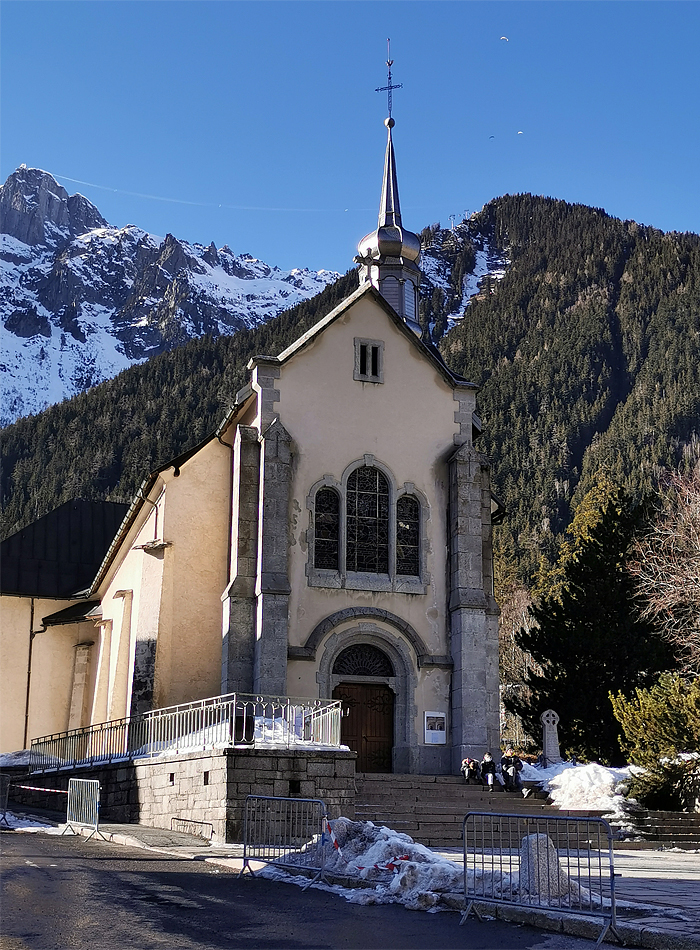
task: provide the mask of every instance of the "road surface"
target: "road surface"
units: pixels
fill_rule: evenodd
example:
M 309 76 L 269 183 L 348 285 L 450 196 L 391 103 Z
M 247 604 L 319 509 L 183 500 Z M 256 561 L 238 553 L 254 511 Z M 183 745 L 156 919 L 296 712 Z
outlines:
M 364 906 L 350 904 L 336 894 L 248 876 L 240 880 L 232 873 L 207 863 L 76 837 L 0 831 L 2 882 L 1 950 L 224 950 L 276 950 L 326 950 L 392 950 L 419 950 L 457 948 L 513 950 L 590 950 L 592 943 L 494 920 L 480 922 L 473 918 L 460 928 L 458 913 L 411 912 L 398 905 Z

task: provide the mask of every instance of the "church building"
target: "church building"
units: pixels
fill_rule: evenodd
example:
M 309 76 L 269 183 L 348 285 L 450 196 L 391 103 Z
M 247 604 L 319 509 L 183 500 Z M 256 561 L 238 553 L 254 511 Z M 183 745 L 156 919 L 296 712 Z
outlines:
M 212 437 L 148 476 L 119 527 L 89 589 L 43 621 L 66 630 L 66 650 L 80 649 L 51 730 L 91 724 L 230 692 L 342 700 L 342 741 L 358 753 L 358 772 L 456 773 L 464 756 L 478 757 L 499 747 L 498 610 L 493 594 L 492 523 L 502 513 L 491 492 L 488 459 L 474 446 L 481 428 L 475 409 L 477 387 L 449 370 L 434 347 L 422 340 L 418 319 L 420 240 L 402 224 L 390 117 L 378 225 L 358 244 L 359 288 L 278 356 L 258 355 L 249 362 L 250 379 Z M 39 663 L 43 640 L 34 643 L 34 663 Z

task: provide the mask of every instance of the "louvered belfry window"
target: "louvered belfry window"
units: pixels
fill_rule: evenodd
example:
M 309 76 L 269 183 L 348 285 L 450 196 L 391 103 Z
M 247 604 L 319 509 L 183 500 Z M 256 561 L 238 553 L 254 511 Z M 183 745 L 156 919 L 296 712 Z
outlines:
M 346 566 L 348 571 L 389 574 L 389 486 L 386 477 L 376 468 L 369 466 L 363 466 L 352 472 L 347 482 L 347 531 Z
M 396 575 L 419 576 L 420 508 L 417 498 L 409 495 L 403 495 L 397 501 L 396 550 Z
M 340 501 L 338 493 L 334 490 L 329 488 L 324 488 L 317 491 L 315 503 L 314 540 L 314 567 L 322 569 L 339 570 L 340 514 Z

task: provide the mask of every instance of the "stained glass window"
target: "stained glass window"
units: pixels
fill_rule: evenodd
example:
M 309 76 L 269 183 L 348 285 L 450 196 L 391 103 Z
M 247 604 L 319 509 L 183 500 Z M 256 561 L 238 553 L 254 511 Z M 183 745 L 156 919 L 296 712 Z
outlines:
M 397 500 L 396 553 L 396 574 L 401 575 L 418 576 L 420 572 L 419 567 L 420 511 L 419 503 L 415 497 L 404 495 Z
M 338 570 L 339 565 L 340 510 L 339 503 L 339 495 L 335 490 L 328 488 L 322 488 L 316 493 L 315 502 L 314 535 L 314 564 L 315 568 Z
M 386 478 L 378 469 L 368 466 L 363 466 L 352 472 L 348 480 L 347 489 L 347 571 L 382 573 L 387 574 L 389 570 L 389 486 Z

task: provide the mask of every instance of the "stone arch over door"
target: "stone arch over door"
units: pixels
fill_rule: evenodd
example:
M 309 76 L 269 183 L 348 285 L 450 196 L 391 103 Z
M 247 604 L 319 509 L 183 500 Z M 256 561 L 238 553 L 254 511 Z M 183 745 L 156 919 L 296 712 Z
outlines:
M 331 698 L 334 689 L 342 683 L 351 682 L 385 683 L 394 695 L 394 741 L 392 759 L 392 771 L 396 773 L 409 773 L 416 770 L 418 759 L 418 743 L 415 727 L 417 711 L 415 697 L 417 674 L 409 645 L 401 638 L 373 623 L 365 623 L 351 628 L 333 631 L 325 641 L 322 648 L 317 676 L 320 697 Z M 352 645 L 366 644 L 374 646 L 388 657 L 394 672 L 393 676 L 352 677 L 333 673 L 334 664 L 342 652 Z

